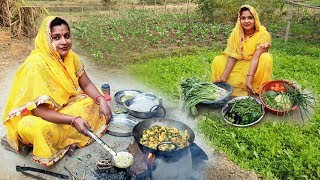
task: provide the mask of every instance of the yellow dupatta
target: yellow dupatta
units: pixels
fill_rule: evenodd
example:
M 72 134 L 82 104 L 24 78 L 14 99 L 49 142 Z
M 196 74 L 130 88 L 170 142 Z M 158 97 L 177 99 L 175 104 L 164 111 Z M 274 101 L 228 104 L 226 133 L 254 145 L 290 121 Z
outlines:
M 246 60 L 251 61 L 254 51 L 261 45 L 267 43 L 271 43 L 271 37 L 269 33 L 264 26 L 261 25 L 257 11 L 252 6 L 248 5 L 242 5 L 239 10 L 237 21 L 236 25 L 228 39 L 227 47 L 226 48 L 223 52 L 224 55 L 232 57 L 238 60 Z M 254 40 L 254 42 L 252 43 L 245 43 L 245 39 L 243 29 L 241 26 L 240 21 L 240 9 L 244 7 L 247 7 L 251 13 L 254 17 L 255 23 L 255 32 L 253 36 L 250 38 Z
M 69 98 L 77 94 L 79 86 L 78 81 L 78 77 L 80 77 L 83 72 L 83 67 L 78 56 L 71 50 L 68 53 L 66 57 L 62 60 L 59 54 L 50 42 L 50 24 L 55 17 L 53 16 L 47 16 L 42 22 L 35 40 L 35 48 L 26 59 L 16 72 L 10 92 L 8 97 L 7 102 L 3 116 L 3 122 L 7 129 L 7 137 L 9 144 L 17 150 L 18 150 L 18 146 L 19 140 L 17 128 L 19 121 L 23 116 L 31 114 L 31 110 L 35 109 L 40 104 L 46 103 L 50 105 L 50 108 L 58 110 L 59 109 L 68 102 Z

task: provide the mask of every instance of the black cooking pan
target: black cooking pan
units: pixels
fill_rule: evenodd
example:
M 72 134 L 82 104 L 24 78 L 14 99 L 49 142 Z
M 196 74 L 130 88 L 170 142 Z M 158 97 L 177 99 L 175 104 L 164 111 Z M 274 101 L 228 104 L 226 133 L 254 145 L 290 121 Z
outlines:
M 155 119 L 147 120 L 142 121 L 135 125 L 133 129 L 133 135 L 135 140 L 143 151 L 155 154 L 158 158 L 160 156 L 166 158 L 171 158 L 175 157 L 176 158 L 180 156 L 184 151 L 189 149 L 195 138 L 194 132 L 193 132 L 191 128 L 181 122 L 165 118 L 164 119 L 158 118 Z M 178 129 L 183 132 L 187 130 L 189 137 L 188 142 L 189 140 L 189 145 L 181 149 L 175 149 L 168 151 L 164 151 L 157 149 L 153 149 L 146 146 L 145 146 L 139 142 L 142 137 L 143 131 L 150 128 L 154 126 L 155 125 L 171 127 L 174 127 Z

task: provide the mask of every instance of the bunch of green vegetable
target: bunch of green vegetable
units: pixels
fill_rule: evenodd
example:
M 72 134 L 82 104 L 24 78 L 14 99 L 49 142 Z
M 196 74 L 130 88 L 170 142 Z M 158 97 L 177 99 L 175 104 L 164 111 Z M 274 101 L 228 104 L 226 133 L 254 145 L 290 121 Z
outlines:
M 234 124 L 241 125 L 246 125 L 254 122 L 258 120 L 263 114 L 263 112 L 262 105 L 257 102 L 254 98 L 248 98 L 239 99 L 228 103 L 225 112 L 224 117 Z
M 316 102 L 315 99 L 311 93 L 306 93 L 293 87 L 286 84 L 285 83 L 286 91 L 283 93 L 289 97 L 293 105 L 298 105 L 300 112 L 302 120 L 303 118 L 303 114 L 305 114 L 309 119 L 310 115 L 309 108 L 310 108 L 314 109 L 315 107 Z
M 219 87 L 211 82 L 206 82 L 201 80 L 194 77 L 190 77 L 181 81 L 180 84 L 182 90 L 182 94 L 184 101 L 184 105 L 185 110 L 189 111 L 193 115 L 197 115 L 198 113 L 196 106 L 198 103 L 206 101 L 213 101 L 221 99 L 227 96 L 229 92 L 224 89 Z

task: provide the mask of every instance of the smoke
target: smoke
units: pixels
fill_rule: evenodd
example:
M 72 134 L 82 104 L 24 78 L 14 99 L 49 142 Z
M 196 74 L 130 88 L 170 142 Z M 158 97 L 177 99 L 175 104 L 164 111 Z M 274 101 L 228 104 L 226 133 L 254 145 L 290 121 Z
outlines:
M 187 150 L 183 152 L 183 154 L 177 161 L 173 161 L 169 159 L 164 159 L 160 157 L 157 157 L 155 161 L 155 167 L 156 167 L 152 174 L 152 179 L 162 180 L 175 179 L 179 179 L 183 180 L 192 178 L 195 173 L 193 172 L 192 165 L 192 161 L 190 149 L 185 149 Z

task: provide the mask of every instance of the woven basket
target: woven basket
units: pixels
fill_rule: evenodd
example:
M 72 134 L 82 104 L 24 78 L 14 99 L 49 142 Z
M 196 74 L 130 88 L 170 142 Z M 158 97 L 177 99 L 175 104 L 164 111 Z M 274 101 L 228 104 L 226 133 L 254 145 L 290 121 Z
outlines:
M 270 107 L 264 102 L 262 96 L 266 91 L 270 91 L 272 86 L 273 86 L 278 83 L 285 84 L 285 86 L 289 86 L 297 90 L 299 89 L 296 87 L 291 83 L 287 81 L 281 80 L 272 80 L 274 81 L 270 81 L 264 84 L 262 88 L 260 90 L 259 94 L 259 98 L 261 102 L 267 111 L 268 111 L 276 115 L 277 115 L 281 116 L 289 113 L 296 110 L 298 107 L 298 105 L 293 105 L 290 111 L 283 110 L 277 110 Z

